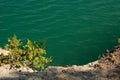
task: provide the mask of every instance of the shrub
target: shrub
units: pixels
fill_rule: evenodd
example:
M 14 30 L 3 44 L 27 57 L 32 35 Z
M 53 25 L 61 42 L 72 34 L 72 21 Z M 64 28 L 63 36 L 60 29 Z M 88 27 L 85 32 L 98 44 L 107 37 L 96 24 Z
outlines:
M 118 38 L 118 42 L 120 45 L 120 38 Z
M 48 63 L 52 62 L 52 59 L 51 58 L 47 58 L 45 57 L 46 51 L 44 48 L 45 44 L 43 41 L 41 44 L 36 41 L 33 42 L 30 40 L 28 38 L 24 44 L 20 41 L 22 40 L 17 39 L 17 36 L 15 35 L 12 37 L 8 38 L 8 42 L 10 42 L 4 46 L 4 50 L 5 49 L 9 51 L 8 56 L 4 56 L 4 54 L 0 55 L 0 62 L 1 66 L 3 64 L 9 64 L 12 66 L 10 67 L 18 68 L 22 66 L 27 66 L 33 69 L 41 69 L 41 70 L 45 68 L 46 67 Z

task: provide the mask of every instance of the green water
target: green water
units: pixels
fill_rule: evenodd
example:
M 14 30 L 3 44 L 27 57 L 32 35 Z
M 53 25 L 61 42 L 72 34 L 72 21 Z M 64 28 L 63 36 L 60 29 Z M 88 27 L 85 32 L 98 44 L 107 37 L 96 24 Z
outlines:
M 88 63 L 97 59 L 99 55 L 103 53 L 106 49 L 110 49 L 114 46 L 117 45 L 117 40 L 120 36 L 120 0 L 68 0 L 0 0 L 0 44 L 1 46 L 7 43 L 7 38 L 14 34 L 16 34 L 20 39 L 24 40 L 28 38 L 33 40 L 42 41 L 40 40 L 45 40 L 47 41 L 47 45 L 46 49 L 48 54 L 46 55 L 48 56 L 52 56 L 53 60 L 53 64 L 51 65 L 71 65 L 75 64 L 79 65 Z

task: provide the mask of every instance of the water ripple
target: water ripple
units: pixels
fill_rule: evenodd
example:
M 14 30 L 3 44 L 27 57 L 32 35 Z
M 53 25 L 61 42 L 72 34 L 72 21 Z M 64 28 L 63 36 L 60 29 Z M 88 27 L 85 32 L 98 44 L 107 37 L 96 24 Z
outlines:
M 90 52 L 94 54 L 90 55 L 98 54 L 97 51 L 101 50 L 101 51 L 110 46 L 109 44 L 113 43 L 116 41 L 112 39 L 117 37 L 119 36 L 120 30 L 119 25 L 120 27 L 120 0 L 0 0 L 0 35 L 7 35 L 14 33 L 18 33 L 16 34 L 21 35 L 24 37 L 21 39 L 25 39 L 27 37 L 35 38 L 39 39 L 40 36 L 44 36 L 41 38 L 47 39 L 49 43 L 48 51 L 49 51 L 52 56 L 53 54 L 51 53 L 57 53 L 62 56 L 55 56 L 60 58 L 62 62 L 63 55 L 66 54 L 72 54 L 72 56 L 70 56 L 70 60 L 76 59 L 76 56 L 73 56 L 73 54 L 79 56 L 76 61 L 79 61 L 75 63 L 74 64 L 77 64 L 82 63 L 78 58 L 82 56 L 85 56 L 84 59 L 87 57 L 86 54 Z M 91 52 L 94 48 L 97 52 Z M 69 62 L 64 64 L 68 64 L 67 63 L 73 64 L 73 63 Z

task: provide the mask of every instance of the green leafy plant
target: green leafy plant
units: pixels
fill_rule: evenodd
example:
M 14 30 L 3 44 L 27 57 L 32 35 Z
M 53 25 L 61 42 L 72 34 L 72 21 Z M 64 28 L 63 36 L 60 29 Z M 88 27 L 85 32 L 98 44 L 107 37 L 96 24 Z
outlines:
M 120 45 L 120 38 L 118 38 L 118 42 Z
M 22 66 L 27 66 L 33 69 L 44 69 L 48 64 L 49 63 L 53 62 L 52 61 L 52 59 L 50 58 L 45 57 L 46 51 L 44 48 L 45 48 L 45 44 L 44 42 L 40 43 L 39 43 L 36 41 L 33 42 L 30 40 L 28 38 L 24 44 L 20 41 L 22 40 L 17 39 L 17 36 L 15 35 L 12 37 L 8 38 L 8 42 L 10 42 L 4 46 L 4 50 L 5 49 L 9 51 L 8 56 L 4 56 L 4 54 L 1 54 L 0 57 L 0 65 L 5 64 L 10 64 L 12 68 L 13 67 L 18 68 Z

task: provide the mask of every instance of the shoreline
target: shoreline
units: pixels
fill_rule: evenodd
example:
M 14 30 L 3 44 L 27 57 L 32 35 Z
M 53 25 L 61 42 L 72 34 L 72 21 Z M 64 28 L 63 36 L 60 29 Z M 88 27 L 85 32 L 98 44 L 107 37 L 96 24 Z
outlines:
M 80 66 L 78 65 L 69 66 L 65 67 L 59 66 L 49 66 L 43 71 L 39 72 L 35 72 L 33 71 L 29 68 L 23 67 L 19 69 L 10 69 L 9 71 L 9 65 L 5 65 L 0 67 L 0 71 L 3 71 L 0 74 L 0 79 L 3 80 L 21 80 L 19 79 L 24 80 L 120 80 L 120 61 L 119 63 L 120 59 L 120 46 L 115 46 L 113 50 L 107 50 L 106 53 L 103 54 L 99 60 L 92 62 L 89 63 L 85 65 Z

